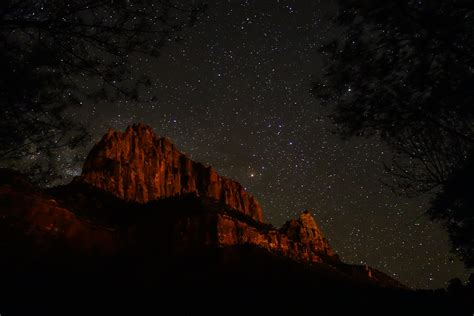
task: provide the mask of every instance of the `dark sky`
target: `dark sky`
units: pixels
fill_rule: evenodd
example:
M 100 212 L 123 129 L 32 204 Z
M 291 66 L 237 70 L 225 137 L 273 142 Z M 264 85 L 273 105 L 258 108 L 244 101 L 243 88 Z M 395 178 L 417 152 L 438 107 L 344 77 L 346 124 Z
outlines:
M 447 280 L 454 277 L 467 278 L 463 265 L 450 254 L 447 235 L 439 225 L 431 223 L 421 215 L 427 207 L 428 196 L 412 199 L 398 197 L 380 183 L 384 176 L 382 162 L 391 156 L 386 147 L 376 139 L 354 139 L 343 142 L 334 132 L 335 128 L 328 116 L 330 108 L 323 107 L 310 95 L 311 80 L 320 70 L 322 62 L 317 50 L 325 39 L 337 32 L 327 21 L 336 13 L 330 1 L 236 1 L 213 2 L 194 27 L 183 32 L 184 41 L 166 45 L 158 61 L 142 59 L 137 61 L 141 71 L 149 71 L 157 81 L 153 91 L 159 98 L 153 103 L 122 103 L 89 105 L 75 115 L 88 124 L 96 141 L 110 127 L 121 129 L 134 122 L 143 122 L 152 126 L 159 135 L 170 137 L 180 149 L 195 160 L 212 165 L 223 175 L 237 180 L 261 201 L 267 221 L 277 226 L 306 209 L 311 209 L 334 249 L 345 262 L 366 263 L 391 275 L 410 286 L 423 288 L 444 287 Z M 80 166 L 67 170 L 71 175 L 80 172 Z

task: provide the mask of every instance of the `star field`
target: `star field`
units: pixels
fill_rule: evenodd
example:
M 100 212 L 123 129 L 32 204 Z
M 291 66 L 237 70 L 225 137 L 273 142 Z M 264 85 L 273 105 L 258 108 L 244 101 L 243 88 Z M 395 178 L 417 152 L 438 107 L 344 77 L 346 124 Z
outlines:
M 309 93 L 313 76 L 318 75 L 323 61 L 317 50 L 328 35 L 336 33 L 328 19 L 336 13 L 330 1 L 218 1 L 212 3 L 194 27 L 183 31 L 183 41 L 170 43 L 162 51 L 162 56 L 157 61 L 137 56 L 135 72 L 148 72 L 154 79 L 154 85 L 141 93 L 145 96 L 157 96 L 153 101 L 140 103 L 124 102 L 109 104 L 87 104 L 73 115 L 87 124 L 96 141 L 110 127 L 121 129 L 134 122 L 143 122 L 152 126 L 159 135 L 170 137 L 179 148 L 193 159 L 213 166 L 223 175 L 237 180 L 259 199 L 268 222 L 278 226 L 306 209 L 311 210 L 332 246 L 345 262 L 364 263 L 386 272 L 409 286 L 423 288 L 444 287 L 446 281 L 454 277 L 466 278 L 467 273 L 458 259 L 452 259 L 445 231 L 421 215 L 428 205 L 429 195 L 410 200 L 396 195 L 380 182 L 385 176 L 382 162 L 390 159 L 390 151 L 376 139 L 358 139 L 342 140 L 334 133 L 335 127 L 329 118 L 330 107 L 324 107 Z M 80 172 L 80 164 L 75 164 L 67 170 L 69 176 Z

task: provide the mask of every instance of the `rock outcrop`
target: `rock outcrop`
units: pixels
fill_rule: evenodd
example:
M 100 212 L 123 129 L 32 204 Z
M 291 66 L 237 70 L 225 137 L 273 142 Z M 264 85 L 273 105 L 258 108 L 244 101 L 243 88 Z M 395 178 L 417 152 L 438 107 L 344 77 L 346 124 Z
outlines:
M 82 181 L 109 192 L 127 201 L 133 201 L 144 203 L 163 198 L 192 193 L 200 196 L 212 198 L 251 217 L 259 222 L 263 222 L 263 213 L 260 204 L 254 197 L 247 193 L 243 186 L 235 181 L 219 176 L 214 169 L 195 162 L 179 151 L 169 139 L 156 136 L 151 128 L 141 123 L 128 127 L 124 133 L 110 129 L 106 135 L 94 147 L 89 154 L 85 162 L 82 174 L 76 181 Z
M 285 229 L 278 230 L 272 227 L 263 230 L 254 225 L 250 225 L 233 217 L 220 214 L 217 218 L 217 244 L 220 246 L 229 246 L 247 244 L 255 245 L 268 251 L 278 253 L 290 258 L 300 261 L 313 263 L 327 261 L 337 261 L 338 259 L 323 236 L 314 234 L 315 241 L 309 239 L 311 235 L 307 234 L 310 229 L 303 226 L 300 231 L 295 231 L 294 234 L 287 234 Z M 314 223 L 314 220 L 309 213 L 301 215 L 307 218 L 311 218 Z
M 328 242 L 319 228 L 314 218 L 309 211 L 305 211 L 300 214 L 299 218 L 288 221 L 280 230 L 280 232 L 287 236 L 291 240 L 299 244 L 303 247 L 309 249 L 310 252 L 318 254 L 324 254 L 327 256 L 332 257 L 335 255 Z
M 260 204 L 237 182 L 220 176 L 211 168 L 191 160 L 179 151 L 168 139 L 156 137 L 151 128 L 144 125 L 132 125 L 124 133 L 111 130 L 94 146 L 85 163 L 82 175 L 69 184 L 43 190 L 35 187 L 19 174 L 0 168 L 0 240 L 9 240 L 8 244 L 0 242 L 0 252 L 12 262 L 3 270 L 18 266 L 16 259 L 28 254 L 22 262 L 32 263 L 28 267 L 35 271 L 35 261 L 38 257 L 45 267 L 53 262 L 65 267 L 71 265 L 84 270 L 84 274 L 101 275 L 112 264 L 118 264 L 116 271 L 128 271 L 132 281 L 145 265 L 150 264 L 142 278 L 148 280 L 150 275 L 166 279 L 169 269 L 175 269 L 174 277 L 180 277 L 185 270 L 175 266 L 189 257 L 201 267 L 193 277 L 198 276 L 213 263 L 215 267 L 207 270 L 220 281 L 218 271 L 223 267 L 231 267 L 230 272 L 240 268 L 258 278 L 263 273 L 254 271 L 256 261 L 269 260 L 271 266 L 261 265 L 264 272 L 274 264 L 278 273 L 269 275 L 269 280 L 275 280 L 286 273 L 288 265 L 294 265 L 299 272 L 309 268 L 322 268 L 337 279 L 341 277 L 397 287 L 402 286 L 377 270 L 343 264 L 333 251 L 309 211 L 303 212 L 297 219 L 288 221 L 280 230 L 264 222 Z M 51 271 L 58 271 L 54 265 Z M 63 277 L 60 269 L 58 277 Z
M 244 217 L 230 216 L 224 212 L 206 215 L 210 217 L 205 220 L 198 216 L 187 218 L 184 224 L 180 219 L 176 223 L 179 227 L 176 232 L 184 242 L 198 243 L 222 247 L 236 245 L 249 244 L 299 260 L 310 262 L 321 262 L 323 258 L 337 258 L 309 212 L 302 213 L 299 218 L 288 222 L 279 230 L 270 225 L 263 224 L 263 212 L 257 200 L 252 196 L 238 183 L 232 180 L 219 176 L 214 169 L 193 161 L 180 152 L 169 139 L 157 137 L 151 128 L 145 125 L 139 124 L 128 127 L 124 133 L 111 130 L 92 149 L 85 162 L 82 175 L 74 181 L 87 184 L 110 193 L 123 200 L 144 203 L 165 198 L 192 195 L 216 201 L 221 209 L 228 208 L 243 213 Z M 191 238 L 192 232 L 206 231 L 206 233 Z M 252 220 L 246 220 L 246 215 Z

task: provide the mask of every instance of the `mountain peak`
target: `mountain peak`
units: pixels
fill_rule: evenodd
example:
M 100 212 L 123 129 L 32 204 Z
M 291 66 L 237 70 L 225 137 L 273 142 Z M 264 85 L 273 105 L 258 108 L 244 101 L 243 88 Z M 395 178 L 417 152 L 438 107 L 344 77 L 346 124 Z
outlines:
M 290 239 L 295 241 L 304 245 L 315 253 L 323 253 L 329 256 L 333 256 L 335 255 L 329 244 L 327 240 L 324 236 L 317 224 L 312 214 L 307 210 L 299 215 L 298 219 L 293 219 L 287 222 L 283 226 L 280 231 L 286 234 Z
M 77 181 L 82 181 L 109 192 L 125 200 L 143 203 L 154 200 L 191 193 L 216 200 L 251 217 L 259 222 L 263 222 L 263 213 L 259 202 L 252 196 L 237 182 L 220 176 L 214 169 L 193 161 L 177 149 L 170 139 L 162 137 L 158 137 L 150 126 L 141 123 L 128 126 L 124 132 L 110 129 L 92 149 L 85 162 L 82 174 Z

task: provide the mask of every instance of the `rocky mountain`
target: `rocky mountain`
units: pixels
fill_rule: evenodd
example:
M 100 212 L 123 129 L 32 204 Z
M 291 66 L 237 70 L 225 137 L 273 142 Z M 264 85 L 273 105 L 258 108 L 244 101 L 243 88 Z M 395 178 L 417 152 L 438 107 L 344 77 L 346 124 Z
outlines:
M 308 249 L 313 253 L 324 253 L 328 258 L 336 257 L 328 242 L 319 228 L 314 218 L 309 211 L 305 211 L 300 214 L 299 218 L 288 221 L 280 230 L 284 235 L 288 236 L 289 239 L 294 241 Z
M 156 136 L 150 127 L 142 124 L 137 124 L 128 127 L 124 133 L 110 129 L 98 144 L 92 149 L 85 162 L 82 174 L 79 180 L 111 193 L 127 201 L 134 201 L 142 203 L 158 199 L 191 193 L 205 197 L 210 197 L 259 221 L 263 221 L 263 211 L 257 200 L 252 196 L 238 183 L 232 180 L 219 176 L 213 168 L 193 161 L 179 151 L 169 139 Z
M 237 182 L 220 176 L 214 169 L 193 161 L 180 152 L 169 139 L 156 136 L 151 128 L 142 124 L 136 124 L 128 127 L 124 133 L 118 131 L 110 130 L 91 150 L 84 164 L 82 175 L 72 182 L 77 184 L 82 183 L 112 194 L 125 201 L 143 204 L 166 198 L 193 195 L 218 203 L 222 209 L 240 212 L 242 216 L 234 212 L 208 214 L 208 219 L 204 225 L 198 217 L 191 217 L 178 232 L 184 235 L 192 231 L 207 231 L 203 236 L 183 236 L 183 240 L 192 239 L 194 243 L 218 246 L 227 246 L 249 244 L 299 260 L 313 262 L 322 262 L 322 258 L 338 260 L 309 212 L 303 213 L 298 220 L 292 221 L 279 230 L 263 223 L 263 211 L 258 201 Z
M 226 300 L 233 296 L 243 302 L 252 301 L 264 305 L 266 295 L 280 303 L 292 297 L 298 301 L 319 298 L 318 311 L 330 313 L 334 305 L 327 302 L 342 297 L 351 304 L 335 306 L 338 311 L 353 312 L 352 305 L 367 311 L 366 298 L 389 303 L 395 296 L 399 302 L 412 302 L 414 294 L 396 280 L 373 268 L 343 263 L 332 249 L 309 211 L 304 212 L 278 229 L 265 222 L 261 206 L 239 183 L 220 176 L 211 168 L 191 160 L 178 150 L 170 140 L 156 136 L 150 127 L 140 124 L 128 127 L 124 133 L 111 130 L 94 146 L 87 158 L 81 175 L 68 184 L 44 190 L 31 185 L 22 175 L 10 170 L 0 169 L 0 273 L 3 285 L 7 283 L 11 299 L 25 296 L 25 283 L 31 299 L 54 291 L 58 295 L 78 292 L 82 295 L 96 291 L 102 297 L 106 292 L 116 302 L 118 297 L 131 290 L 146 293 L 174 289 L 180 296 L 207 302 L 210 298 Z M 426 298 L 422 296 L 419 306 L 423 306 Z M 18 306 L 25 306 L 21 300 Z M 311 304 L 299 307 L 309 308 Z
M 134 251 L 139 248 L 148 251 L 144 246 L 151 242 L 163 249 L 171 249 L 172 255 L 180 251 L 184 253 L 205 247 L 218 248 L 248 245 L 304 263 L 322 263 L 334 265 L 339 263 L 339 259 L 332 249 L 310 213 L 306 210 L 297 219 L 289 221 L 279 229 L 263 222 L 263 213 L 259 202 L 235 181 L 222 177 L 213 169 L 191 160 L 178 150 L 170 140 L 156 136 L 151 128 L 142 124 L 137 124 L 128 127 L 124 133 L 111 130 L 92 148 L 85 162 L 82 174 L 69 184 L 44 191 L 29 185 L 19 174 L 3 170 L 4 185 L 0 186 L 0 213 L 4 219 L 37 242 L 47 246 L 62 244 L 67 248 L 106 255 Z M 363 269 L 358 270 L 370 280 L 370 275 Z

